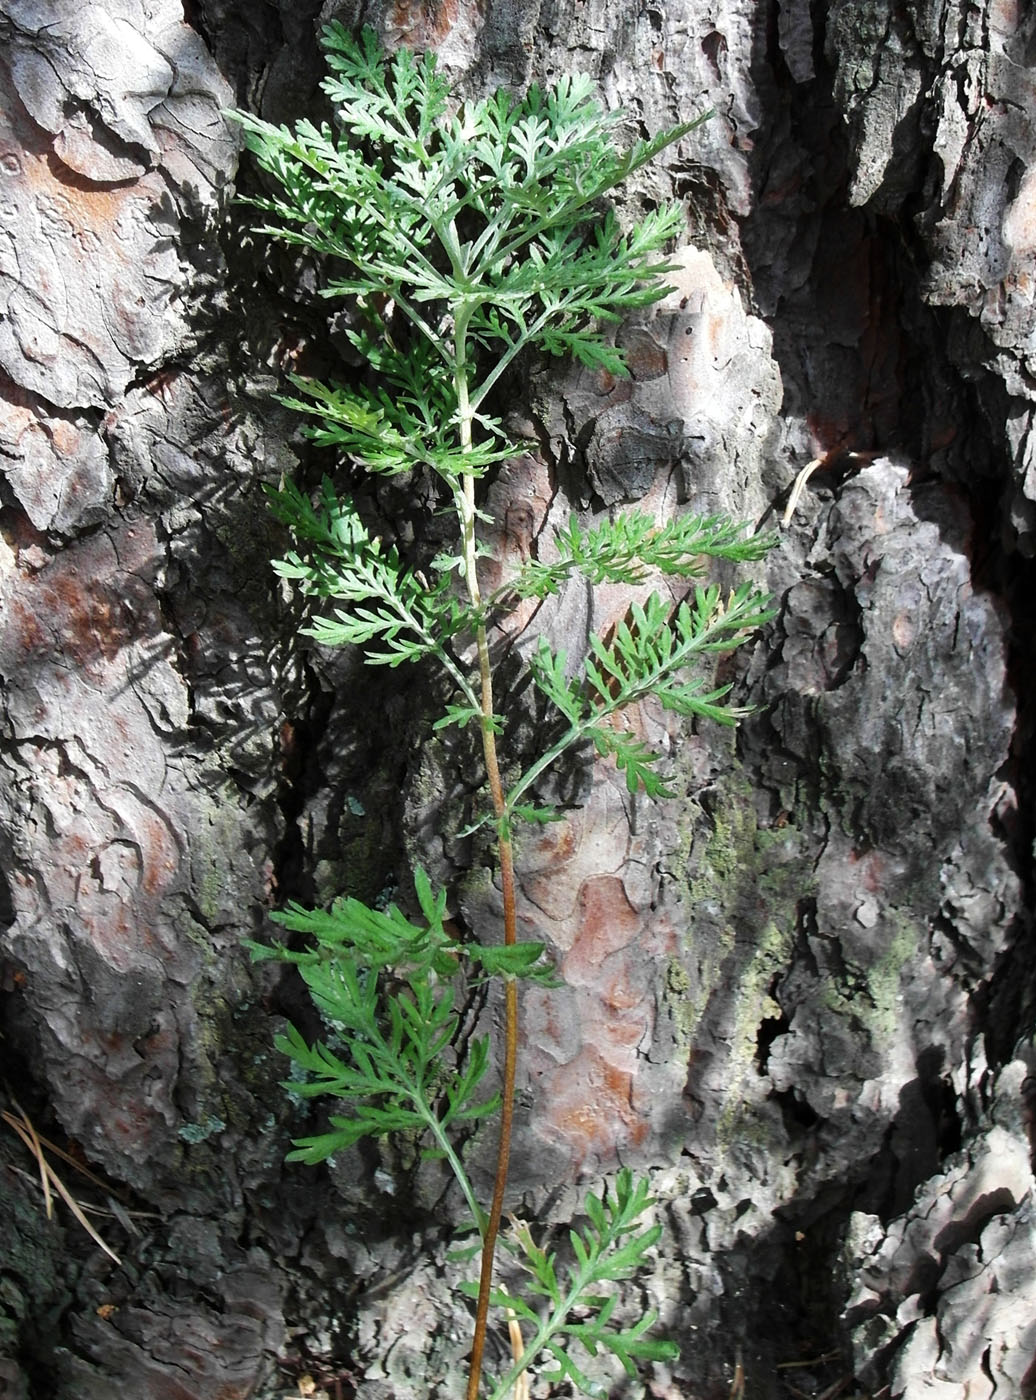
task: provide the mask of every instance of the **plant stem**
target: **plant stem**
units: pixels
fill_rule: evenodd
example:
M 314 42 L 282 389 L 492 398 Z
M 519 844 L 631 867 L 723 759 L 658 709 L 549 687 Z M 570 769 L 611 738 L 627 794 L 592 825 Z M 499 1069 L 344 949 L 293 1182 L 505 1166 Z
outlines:
M 520 798 L 566 750 L 585 739 L 590 732 L 604 720 L 642 699 L 659 694 L 664 681 L 689 663 L 698 653 L 731 650 L 744 639 L 749 625 L 758 625 L 758 606 L 754 596 L 748 595 L 738 608 L 722 607 L 716 609 L 702 631 L 675 646 L 657 665 L 637 676 L 636 681 L 607 700 L 598 695 L 594 708 L 580 718 L 570 722 L 569 729 L 524 772 L 506 797 L 505 808 L 509 817 Z
M 508 1175 L 514 1103 L 518 1029 L 517 983 L 513 977 L 505 979 L 505 1048 L 497 1156 L 493 1195 L 483 1238 L 478 1296 L 466 1400 L 477 1400 L 480 1382 L 495 1251 Z M 480 620 L 475 631 L 481 696 L 481 729 L 482 747 L 494 813 L 498 823 L 498 847 L 504 919 L 504 944 L 510 946 L 516 942 L 516 913 L 513 851 L 507 819 L 507 808 L 499 767 L 494 729 L 492 671 L 485 623 Z M 480 611 L 481 598 L 477 575 L 475 482 L 472 474 L 464 474 L 458 502 L 461 517 L 465 579 L 472 607 Z M 473 410 L 469 400 L 466 357 L 466 321 L 458 314 L 455 330 L 455 366 L 461 451 L 471 451 Z
M 562 1327 L 592 1280 L 580 1273 L 567 1294 L 541 1323 L 535 1335 L 514 1362 L 511 1369 L 500 1379 L 489 1400 L 504 1400 L 520 1375 L 526 1370 L 546 1344 Z
M 436 1140 L 460 1187 L 479 1233 L 484 1238 L 484 1215 L 477 1201 L 468 1175 L 456 1151 L 450 1141 L 436 1113 L 422 1096 L 418 1102 L 419 1111 L 423 1113 L 429 1128 Z

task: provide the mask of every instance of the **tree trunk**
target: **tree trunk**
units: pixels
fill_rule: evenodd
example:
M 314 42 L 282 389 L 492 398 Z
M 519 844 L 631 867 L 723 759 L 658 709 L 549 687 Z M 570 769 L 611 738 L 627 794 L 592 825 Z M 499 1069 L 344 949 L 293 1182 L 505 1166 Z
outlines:
M 271 1041 L 287 1017 L 316 1030 L 292 978 L 250 966 L 242 940 L 267 936 L 278 903 L 392 890 L 415 858 L 451 887 L 457 912 L 485 937 L 499 919 L 492 873 L 472 843 L 458 840 L 473 785 L 455 749 L 426 743 L 426 677 L 373 673 L 298 640 L 299 612 L 267 568 L 283 543 L 263 508 L 262 484 L 330 467 L 273 399 L 289 369 L 345 374 L 311 269 L 251 236 L 232 189 L 255 184 L 219 109 L 244 104 L 279 122 L 320 113 L 318 22 L 373 23 L 391 44 L 431 47 L 471 95 L 585 69 L 650 132 L 714 106 L 714 117 L 629 195 L 684 200 L 690 232 L 668 300 L 619 330 L 634 371 L 629 382 L 564 368 L 526 374 L 514 423 L 536 446 L 488 491 L 490 571 L 529 551 L 575 508 L 723 511 L 778 527 L 799 470 L 817 463 L 765 569 L 780 612 L 730 674 L 753 713 L 734 736 L 638 716 L 648 738 L 668 745 L 677 801 L 635 800 L 603 761 L 566 776 L 581 806 L 520 848 L 521 925 L 554 947 L 565 988 L 526 993 L 512 1205 L 553 1225 L 571 1220 L 584 1186 L 627 1163 L 649 1171 L 664 1233 L 644 1296 L 683 1351 L 621 1394 L 686 1397 L 761 1397 L 862 1392 L 919 1399 L 1036 1394 L 1032 908 L 1035 438 L 1036 14 L 1018 0 L 719 0 L 619 6 L 599 0 L 255 6 L 245 0 L 0 0 L 0 372 L 4 394 L 0 645 L 4 1103 L 100 1178 L 45 1152 L 121 1262 L 94 1245 L 61 1203 L 47 1221 L 32 1156 L 8 1123 L 0 1130 L 5 1251 L 0 1307 L 0 1393 L 68 1400 L 208 1400 L 303 1393 L 307 1373 L 331 1396 L 460 1396 L 469 1328 L 446 1226 L 462 1213 L 437 1172 L 394 1148 L 358 1147 L 325 1170 L 283 1165 L 289 1140 L 321 1120 L 278 1087 L 285 1068 Z M 512 636 L 519 648 L 542 632 L 571 649 L 624 614 L 628 595 L 571 591 Z M 396 487 L 380 503 L 405 531 L 421 509 Z

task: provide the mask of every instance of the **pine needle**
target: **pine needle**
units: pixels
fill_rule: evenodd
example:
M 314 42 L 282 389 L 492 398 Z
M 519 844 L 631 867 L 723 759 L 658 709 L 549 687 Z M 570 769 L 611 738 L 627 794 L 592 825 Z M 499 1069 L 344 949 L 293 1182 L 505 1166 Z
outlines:
M 52 1187 L 66 1204 L 76 1219 L 92 1239 L 117 1265 L 122 1265 L 119 1256 L 110 1248 L 88 1220 L 82 1208 L 49 1163 L 45 1154 L 43 1143 L 24 1110 L 19 1108 L 20 1119 L 6 1111 L 0 1112 L 0 1117 L 13 1129 L 36 1160 L 43 1192 L 47 1219 L 53 1218 L 53 1200 L 51 1192 Z M 85 1169 L 80 1168 L 68 1154 L 48 1144 L 59 1155 L 74 1165 L 92 1180 L 101 1184 L 98 1179 Z
M 50 1187 L 47 1164 L 39 1138 L 33 1126 L 24 1111 L 18 1108 L 22 1116 L 21 1121 L 15 1120 L 6 1110 L 2 1114 L 3 1120 L 16 1131 L 36 1160 L 45 1204 L 45 1213 L 48 1220 L 53 1218 L 53 1205 Z
M 808 481 L 812 474 L 826 462 L 826 456 L 815 458 L 799 471 L 794 482 L 781 523 L 784 528 L 788 527 L 793 517 L 797 504 Z
M 515 1311 L 511 1308 L 507 1308 L 506 1313 L 509 1337 L 513 1359 L 516 1363 L 525 1352 L 525 1345 L 519 1322 Z M 530 1378 L 528 1370 L 524 1370 L 514 1382 L 513 1395 L 513 1400 L 530 1400 Z

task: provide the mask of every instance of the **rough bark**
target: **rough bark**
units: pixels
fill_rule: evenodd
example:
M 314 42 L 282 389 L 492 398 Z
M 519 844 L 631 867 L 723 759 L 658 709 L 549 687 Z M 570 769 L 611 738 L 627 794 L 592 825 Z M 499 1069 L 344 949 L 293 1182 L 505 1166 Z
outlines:
M 118 1209 L 100 1228 L 123 1260 L 117 1267 L 64 1214 L 47 1223 L 23 1146 L 1 1129 L 0 1390 L 72 1400 L 283 1396 L 304 1375 L 363 1398 L 458 1395 L 469 1326 L 447 1250 L 454 1200 L 401 1150 L 358 1149 L 320 1173 L 282 1164 L 306 1111 L 283 1094 L 271 1037 L 286 1015 L 310 1026 L 293 982 L 250 967 L 241 947 L 281 899 L 375 894 L 404 880 L 408 854 L 451 883 L 460 915 L 487 934 L 498 916 L 492 876 L 477 845 L 450 838 L 470 809 L 472 778 L 455 746 L 423 743 L 427 677 L 377 676 L 297 643 L 298 614 L 265 565 L 278 546 L 259 489 L 282 474 L 321 469 L 271 396 L 293 366 L 335 372 L 336 341 L 311 268 L 254 242 L 229 194 L 252 179 L 219 108 L 244 102 L 277 121 L 319 111 L 319 20 L 375 23 L 389 42 L 431 46 L 473 94 L 585 67 L 650 130 L 713 105 L 714 119 L 629 197 L 684 199 L 690 231 L 672 296 L 620 332 L 632 356 L 630 381 L 534 367 L 509 396 L 534 448 L 491 486 L 490 570 L 548 544 L 551 524 L 623 503 L 779 520 L 798 469 L 823 458 L 766 569 L 780 614 L 732 672 L 756 712 L 737 736 L 638 719 L 669 750 L 675 802 L 634 801 L 605 764 L 559 778 L 582 805 L 520 850 L 521 922 L 556 949 L 565 989 L 527 994 L 514 1204 L 558 1226 L 573 1217 L 582 1187 L 627 1161 L 650 1171 L 665 1233 L 644 1291 L 684 1351 L 622 1394 L 725 1397 L 740 1364 L 752 1395 L 820 1394 L 851 1374 L 866 1393 L 943 1400 L 1036 1393 L 1032 1092 L 1032 560 L 1034 545 L 1036 16 L 1016 1 L 687 0 L 638 8 L 607 3 L 282 4 L 0 0 L 0 415 L 3 955 L 2 1025 L 7 1099 L 104 1175 L 104 1192 L 54 1163 L 81 1197 Z M 625 613 L 628 595 L 574 589 L 497 640 L 520 650 L 542 632 L 572 649 Z M 421 513 L 404 489 L 380 499 L 403 533 Z

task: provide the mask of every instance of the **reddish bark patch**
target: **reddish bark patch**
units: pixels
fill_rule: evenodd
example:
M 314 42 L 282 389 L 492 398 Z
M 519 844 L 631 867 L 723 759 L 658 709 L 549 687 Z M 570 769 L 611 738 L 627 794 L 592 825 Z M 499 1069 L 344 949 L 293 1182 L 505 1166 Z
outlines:
M 574 1060 L 559 1068 L 549 1077 L 545 1093 L 547 1126 L 570 1146 L 576 1169 L 587 1167 L 594 1162 L 613 1162 L 622 1148 L 641 1144 L 647 1135 L 648 1125 L 635 1108 L 632 1101 L 633 1075 L 608 1063 L 595 1048 L 586 1046 Z
M 128 643 L 139 638 L 150 625 L 158 626 L 157 611 L 149 591 L 136 571 L 119 569 L 122 555 L 129 564 L 137 563 L 141 545 L 132 531 L 127 531 L 115 541 L 106 535 L 91 536 L 47 563 L 45 567 L 14 589 L 10 607 L 12 627 L 10 639 L 22 663 L 46 663 L 75 668 L 77 673 L 99 682 Z
M 580 892 L 580 924 L 576 940 L 563 961 L 563 971 L 566 981 L 573 985 L 590 983 L 598 977 L 603 962 L 615 952 L 628 946 L 640 930 L 642 921 L 630 903 L 621 880 L 614 876 L 605 875 L 586 880 Z
M 646 381 L 662 377 L 668 373 L 668 355 L 666 350 L 652 334 L 644 328 L 635 327 L 623 332 L 619 342 L 626 354 L 628 368 L 635 381 Z
M 27 114 L 7 71 L 0 65 L 0 103 L 7 125 L 6 149 L 0 149 L 0 199 L 5 225 L 18 250 L 17 262 L 9 270 L 8 318 L 0 328 L 0 364 L 23 386 L 56 405 L 109 407 L 133 376 L 135 362 L 157 362 L 170 340 L 163 316 L 163 288 L 175 286 L 180 276 L 177 256 L 167 240 L 177 223 L 163 179 L 153 170 L 132 183 L 95 183 L 74 174 L 55 156 L 54 143 Z
M 437 46 L 446 38 L 457 21 L 460 9 L 458 0 L 422 0 L 417 5 L 398 0 L 391 12 L 389 23 L 399 45 L 420 52 Z
M 860 888 L 871 893 L 882 893 L 886 887 L 888 878 L 888 861 L 883 852 L 875 850 L 851 851 L 848 857 L 849 864 L 859 867 L 854 878 Z

